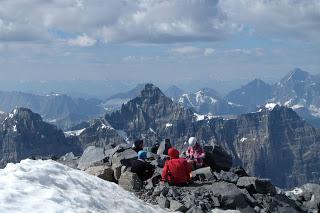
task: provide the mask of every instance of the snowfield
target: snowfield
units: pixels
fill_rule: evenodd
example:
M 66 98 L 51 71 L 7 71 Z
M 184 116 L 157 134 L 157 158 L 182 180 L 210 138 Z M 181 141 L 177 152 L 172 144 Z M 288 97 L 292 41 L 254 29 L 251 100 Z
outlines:
M 26 159 L 17 164 L 9 163 L 5 168 L 0 170 L 0 208 L 2 213 L 10 212 L 34 212 L 60 213 L 108 212 L 106 213 L 114 212 L 121 213 L 130 212 L 153 213 L 166 211 L 145 203 L 130 193 L 121 188 L 116 184 L 102 180 L 98 178 L 68 167 L 51 160 L 34 160 Z

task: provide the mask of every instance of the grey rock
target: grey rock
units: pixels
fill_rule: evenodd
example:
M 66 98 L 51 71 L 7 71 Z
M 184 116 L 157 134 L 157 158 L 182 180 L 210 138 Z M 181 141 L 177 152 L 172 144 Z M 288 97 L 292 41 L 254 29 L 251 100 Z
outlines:
M 196 206 L 194 206 L 190 208 L 186 213 L 204 213 L 204 211 L 200 210 L 202 209 Z
M 269 179 L 261 179 L 254 177 L 240 177 L 237 183 L 237 187 L 238 186 L 241 188 L 245 188 L 247 189 L 249 193 L 253 194 L 254 193 L 268 194 L 268 193 L 272 195 L 276 194 L 276 189 L 273 185 Z
M 131 165 L 131 161 L 137 159 L 137 153 L 133 150 L 129 148 L 130 149 L 122 149 L 114 153 L 111 160 L 112 168 L 115 172 L 115 178 L 117 181 L 120 177 L 122 170 L 126 167 L 130 167 Z
M 232 156 L 229 155 L 223 148 L 216 144 L 212 146 L 205 146 L 204 149 L 206 155 L 205 159 L 205 163 L 211 167 L 213 169 L 211 170 L 217 171 L 226 170 L 226 171 L 230 170 L 230 169 L 232 165 Z
M 93 166 L 86 169 L 85 172 L 91 175 L 96 176 L 104 180 L 112 182 L 115 182 L 114 176 L 114 172 L 110 167 L 105 165 L 100 165 L 102 166 Z
M 181 203 L 175 200 L 171 200 L 170 203 L 170 210 L 177 212 L 176 211 L 182 212 L 186 212 L 188 209 Z
M 234 184 L 225 182 L 216 182 L 209 186 L 204 186 L 209 190 L 217 197 L 219 197 L 219 200 L 222 207 L 233 209 L 240 208 L 244 208 L 248 206 L 248 204 L 242 192 Z
M 237 182 L 239 178 L 235 173 L 230 172 L 226 172 L 222 170 L 218 173 L 219 172 L 214 172 L 214 176 L 215 176 L 217 180 L 233 183 L 237 183 Z
M 121 175 L 119 179 L 118 184 L 123 188 L 128 191 L 140 191 L 138 190 L 142 189 L 143 184 L 139 178 L 135 173 L 132 173 L 128 171 L 127 171 L 122 174 Z
M 170 202 L 167 198 L 163 196 L 159 196 L 158 199 L 158 204 L 161 208 L 166 209 L 166 208 L 170 208 Z
M 203 181 L 208 180 L 213 180 L 214 178 L 214 176 L 210 167 L 204 167 L 206 168 L 202 168 L 192 171 L 192 178 L 195 180 L 199 180 Z
M 78 169 L 84 170 L 92 166 L 96 165 L 100 165 L 107 162 L 109 156 L 106 155 L 105 152 L 104 148 L 92 146 L 90 146 L 86 148 L 79 160 L 78 167 Z
M 244 196 L 246 200 L 250 205 L 250 206 L 254 206 L 258 205 L 258 203 L 255 199 L 255 198 L 251 196 L 247 190 L 248 189 L 242 188 L 244 189 L 240 189 Z

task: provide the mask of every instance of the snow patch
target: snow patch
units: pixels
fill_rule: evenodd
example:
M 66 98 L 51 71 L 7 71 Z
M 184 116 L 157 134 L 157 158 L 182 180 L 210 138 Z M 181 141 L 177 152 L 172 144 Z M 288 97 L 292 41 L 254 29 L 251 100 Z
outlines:
M 294 110 L 301 108 L 302 108 L 305 106 L 301 104 L 295 104 L 297 105 L 293 105 L 291 108 Z
M 244 137 L 240 139 L 240 143 L 241 141 L 242 143 L 246 141 L 248 139 Z
M 83 129 L 71 131 L 64 132 L 65 136 L 69 137 L 72 136 L 77 136 L 81 135 L 82 132 L 86 130 L 86 128 L 83 128 Z
M 166 128 L 172 127 L 174 125 L 171 123 L 166 123 Z
M 320 118 L 320 108 L 318 108 L 314 105 L 310 105 L 309 108 L 310 111 L 313 116 Z
M 114 183 L 108 182 L 80 171 L 71 168 L 51 160 L 32 160 L 28 159 L 16 164 L 9 163 L 5 168 L 0 170 L 0 201 L 0 208 L 2 213 L 19 212 L 32 212 L 36 213 L 45 212 L 111 212 L 124 213 L 135 212 L 140 213 L 149 212 L 149 213 L 166 212 L 157 207 L 147 204 L 140 200 L 131 193 L 126 191 Z
M 0 110 L 0 114 L 4 114 L 6 113 Z
M 269 110 L 273 110 L 273 108 L 278 104 L 274 103 L 268 103 L 265 105 L 265 109 L 266 108 Z
M 155 130 L 151 128 L 148 129 L 153 133 L 156 134 Z
M 194 114 L 194 115 L 196 119 L 196 121 L 199 121 L 209 119 L 209 120 L 214 118 L 217 117 L 210 114 L 204 115 L 203 115 L 195 113 Z
M 126 132 L 123 130 L 117 130 L 118 135 L 125 140 L 125 142 L 129 144 L 130 142 Z
M 17 126 L 15 124 L 13 127 L 13 132 L 17 132 Z
M 285 192 L 286 196 L 289 196 L 290 198 L 290 195 L 299 195 L 303 193 L 303 190 L 300 188 L 297 187 L 292 190 L 291 191 L 287 191 Z

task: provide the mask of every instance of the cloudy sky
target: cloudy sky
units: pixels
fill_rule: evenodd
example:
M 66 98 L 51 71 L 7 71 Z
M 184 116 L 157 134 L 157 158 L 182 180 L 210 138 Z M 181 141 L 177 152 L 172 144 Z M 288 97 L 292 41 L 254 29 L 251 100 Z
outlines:
M 147 0 L 0 0 L 0 74 L 2 80 L 56 80 L 79 79 L 120 79 L 164 82 L 209 79 L 221 80 L 232 79 L 252 79 L 256 77 L 267 79 L 279 78 L 294 68 L 299 67 L 312 73 L 320 73 L 320 0 Z

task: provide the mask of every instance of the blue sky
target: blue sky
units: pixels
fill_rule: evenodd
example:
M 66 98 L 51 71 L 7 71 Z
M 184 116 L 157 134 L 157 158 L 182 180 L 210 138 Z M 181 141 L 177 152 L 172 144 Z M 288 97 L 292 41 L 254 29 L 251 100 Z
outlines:
M 272 81 L 280 78 L 295 67 L 299 67 L 314 74 L 320 73 L 320 0 L 226 0 L 222 1 L 214 0 L 53 0 L 49 1 L 35 0 L 1 0 L 0 5 L 0 72 L 2 80 L 59 80 L 82 79 L 99 80 L 103 79 L 163 82 L 171 83 L 207 80 L 229 80 L 261 78 Z

